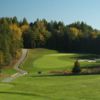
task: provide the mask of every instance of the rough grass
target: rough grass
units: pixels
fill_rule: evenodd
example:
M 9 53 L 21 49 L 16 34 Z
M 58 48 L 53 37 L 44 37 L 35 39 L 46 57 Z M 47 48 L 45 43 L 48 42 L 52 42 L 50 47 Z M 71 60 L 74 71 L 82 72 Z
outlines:
M 16 73 L 17 71 L 15 69 L 11 68 L 5 68 L 1 70 L 0 77 L 0 81 L 5 78 L 10 76 L 11 75 Z
M 8 74 L 9 75 L 13 74 L 17 72 L 15 69 L 10 68 L 6 69 L 8 68 L 4 69 L 2 69 L 2 73 L 4 74 Z

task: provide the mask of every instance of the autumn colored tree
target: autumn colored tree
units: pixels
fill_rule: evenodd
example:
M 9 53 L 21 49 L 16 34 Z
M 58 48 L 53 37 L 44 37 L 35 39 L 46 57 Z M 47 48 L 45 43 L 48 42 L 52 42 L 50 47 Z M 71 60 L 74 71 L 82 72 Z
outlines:
M 21 53 L 21 49 L 23 44 L 22 43 L 22 34 L 21 30 L 16 24 L 12 24 L 11 26 L 10 24 L 10 28 L 12 33 L 12 37 L 10 38 L 12 38 L 11 51 L 13 57 L 15 58 L 19 58 L 21 54 L 19 53 Z

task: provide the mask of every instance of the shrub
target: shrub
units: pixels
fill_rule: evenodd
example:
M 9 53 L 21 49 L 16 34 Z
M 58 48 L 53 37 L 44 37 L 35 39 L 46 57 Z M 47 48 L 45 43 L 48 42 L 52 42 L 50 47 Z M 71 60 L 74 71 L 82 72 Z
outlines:
M 77 74 L 81 72 L 80 64 L 78 60 L 77 59 L 74 63 L 74 68 L 73 66 L 72 72 L 75 74 Z
M 38 71 L 38 74 L 42 74 L 42 72 L 40 71 Z

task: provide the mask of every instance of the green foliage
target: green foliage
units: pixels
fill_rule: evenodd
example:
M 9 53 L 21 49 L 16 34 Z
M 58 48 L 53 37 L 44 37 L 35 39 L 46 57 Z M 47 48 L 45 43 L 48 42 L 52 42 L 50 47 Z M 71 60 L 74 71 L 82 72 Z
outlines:
M 28 22 L 26 18 L 24 18 L 22 24 L 23 25 L 28 25 Z
M 19 25 L 18 24 L 18 21 L 16 16 L 15 15 L 12 19 L 12 23 L 15 24 Z
M 73 73 L 76 74 L 77 74 L 81 72 L 81 69 L 80 64 L 78 60 L 76 60 L 74 64 L 74 66 L 72 70 Z
M 9 27 L 7 23 L 2 23 L 1 25 L 0 23 L 1 28 L 0 26 L 0 34 L 1 38 L 0 36 L 1 43 L 0 41 L 0 47 L 2 54 L 3 65 L 8 64 L 10 63 L 11 59 L 10 51 L 11 37 L 11 32 Z
M 0 66 L 9 65 L 11 63 L 12 59 L 16 59 L 16 54 L 18 58 L 18 56 L 16 52 L 18 51 L 20 51 L 18 50 L 22 48 L 21 44 L 22 46 L 22 40 L 20 28 L 18 28 L 18 22 L 16 17 L 12 18 L 14 19 L 6 18 L 1 18 L 0 21 Z M 13 22 L 14 24 L 11 23 Z

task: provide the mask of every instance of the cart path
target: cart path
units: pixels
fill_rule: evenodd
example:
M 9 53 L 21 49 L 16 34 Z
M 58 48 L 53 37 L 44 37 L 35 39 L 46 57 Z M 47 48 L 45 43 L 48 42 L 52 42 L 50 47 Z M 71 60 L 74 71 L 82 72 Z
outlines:
M 28 74 L 27 71 L 23 70 L 19 68 L 20 64 L 22 64 L 22 63 L 25 59 L 27 55 L 28 51 L 27 49 L 22 49 L 22 55 L 20 59 L 18 61 L 14 66 L 14 69 L 18 72 L 14 74 L 9 77 L 6 78 L 1 81 L 4 82 L 10 82 L 19 77 L 24 75 Z

